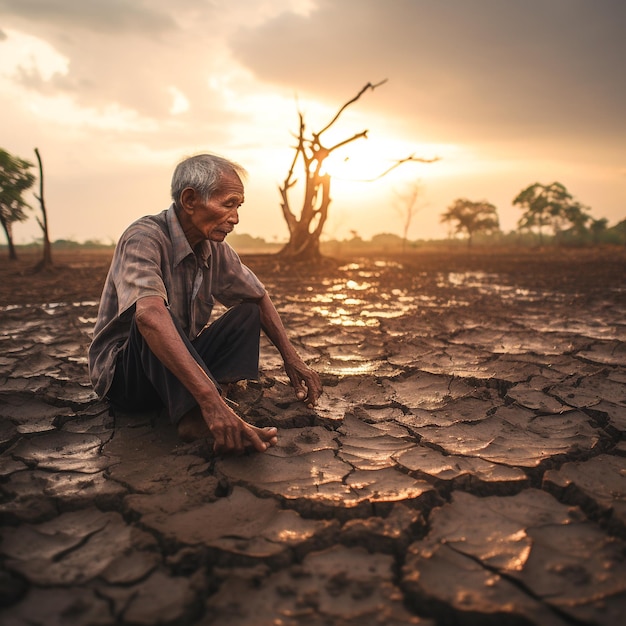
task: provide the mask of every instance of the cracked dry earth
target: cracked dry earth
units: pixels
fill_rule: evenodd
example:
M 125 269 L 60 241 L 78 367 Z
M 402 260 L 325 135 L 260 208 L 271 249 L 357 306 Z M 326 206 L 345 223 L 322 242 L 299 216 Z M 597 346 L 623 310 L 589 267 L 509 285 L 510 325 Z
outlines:
M 249 422 L 280 427 L 279 445 L 262 455 L 215 457 L 206 441 L 183 445 L 162 415 L 111 415 L 88 387 L 85 354 L 97 309 L 97 299 L 77 298 L 70 290 L 81 275 L 98 293 L 106 266 L 67 265 L 49 292 L 59 299 L 42 305 L 34 292 L 18 305 L 19 280 L 0 310 L 0 510 L 3 540 L 0 546 L 0 622 L 6 626 L 138 624 L 206 625 L 535 624 L 541 625 L 620 624 L 626 609 L 626 253 L 622 250 L 506 254 L 420 254 L 402 259 L 358 259 L 318 271 L 281 267 L 271 258 L 251 257 L 248 261 L 266 283 L 301 354 L 321 373 L 326 391 L 314 412 L 295 401 L 274 348 L 262 342 L 262 379 L 236 389 L 234 399 Z

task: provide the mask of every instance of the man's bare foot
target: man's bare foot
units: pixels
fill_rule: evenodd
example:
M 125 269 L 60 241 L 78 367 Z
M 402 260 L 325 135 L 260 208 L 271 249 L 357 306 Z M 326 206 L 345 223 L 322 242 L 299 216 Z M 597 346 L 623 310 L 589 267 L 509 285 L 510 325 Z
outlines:
M 199 410 L 200 409 L 192 409 L 181 418 L 177 426 L 178 435 L 181 440 L 187 443 L 206 438 L 210 436 L 210 431 Z

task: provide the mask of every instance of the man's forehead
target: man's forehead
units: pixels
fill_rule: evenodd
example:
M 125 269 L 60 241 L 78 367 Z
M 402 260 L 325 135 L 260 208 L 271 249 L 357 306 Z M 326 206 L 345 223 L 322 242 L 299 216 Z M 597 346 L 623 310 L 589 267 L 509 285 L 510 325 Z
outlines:
M 223 175 L 220 180 L 218 188 L 218 193 L 225 194 L 238 194 L 243 196 L 244 192 L 244 187 L 242 181 L 236 173 L 229 173 Z

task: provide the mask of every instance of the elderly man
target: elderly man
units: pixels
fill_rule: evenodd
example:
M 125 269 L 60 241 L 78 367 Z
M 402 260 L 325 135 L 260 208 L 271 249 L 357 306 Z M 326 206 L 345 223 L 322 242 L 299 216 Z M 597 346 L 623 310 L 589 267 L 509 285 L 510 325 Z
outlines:
M 138 411 L 165 407 L 181 438 L 188 440 L 213 435 L 215 452 L 240 453 L 249 448 L 262 452 L 278 441 L 276 428 L 256 428 L 234 413 L 223 393 L 224 384 L 258 377 L 259 338 L 261 328 L 279 351 L 297 398 L 312 408 L 323 390 L 318 375 L 303 362 L 288 338 L 280 317 L 262 284 L 224 240 L 239 221 L 239 209 L 244 201 L 244 168 L 219 156 L 204 154 L 185 159 L 174 170 L 171 187 L 173 203 L 166 211 L 139 219 L 125 231 L 117 245 L 104 288 L 89 354 L 90 377 L 98 395 L 123 411 Z M 215 300 L 230 308 L 220 318 L 208 325 Z

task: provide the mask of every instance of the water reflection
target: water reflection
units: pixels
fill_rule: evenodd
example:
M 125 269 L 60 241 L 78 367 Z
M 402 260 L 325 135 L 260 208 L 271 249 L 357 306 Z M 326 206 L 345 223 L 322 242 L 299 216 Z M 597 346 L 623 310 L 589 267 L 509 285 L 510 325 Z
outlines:
M 312 307 L 313 312 L 327 319 L 330 324 L 348 327 L 354 326 L 363 327 L 367 326 L 370 327 L 379 325 L 377 319 L 364 319 L 360 318 L 361 312 L 351 312 L 343 308 L 338 308 L 333 310 L 327 307 Z
M 342 376 L 352 376 L 372 374 L 380 368 L 381 364 L 380 362 L 372 361 L 358 361 L 360 360 L 351 361 L 348 359 L 342 360 L 338 359 L 335 361 L 325 363 L 322 368 L 324 373 Z
M 459 288 L 468 288 L 476 290 L 478 293 L 486 295 L 499 295 L 503 301 L 512 300 L 517 300 L 533 302 L 545 299 L 548 294 L 503 283 L 502 277 L 498 274 L 478 271 L 469 271 L 467 272 L 450 272 L 446 275 L 442 274 L 438 274 L 437 286 L 440 288 L 446 288 L 451 286 Z M 553 296 L 556 294 L 549 294 Z
M 339 294 L 345 296 L 351 291 L 365 291 L 376 287 L 370 282 L 359 282 L 349 279 L 350 280 L 341 281 L 333 283 L 328 290 L 330 292 L 334 294 Z
M 476 295 L 495 296 L 503 302 L 518 301 L 543 301 L 548 297 L 561 298 L 560 294 L 546 293 L 508 284 L 505 275 L 481 271 L 428 273 L 412 271 L 395 261 L 365 261 L 346 264 L 339 269 L 344 275 L 324 279 L 318 289 L 310 287 L 295 298 L 300 306 L 312 305 L 311 310 L 332 326 L 372 328 L 379 327 L 382 321 L 414 316 L 420 309 L 443 310 L 469 307 Z
M 53 314 L 58 310 L 70 307 L 99 307 L 99 301 L 81 301 L 79 302 L 57 302 L 38 304 L 26 304 L 24 305 L 12 304 L 0 306 L 0 312 L 10 312 L 20 310 L 32 309 L 37 310 L 42 310 L 49 314 Z

